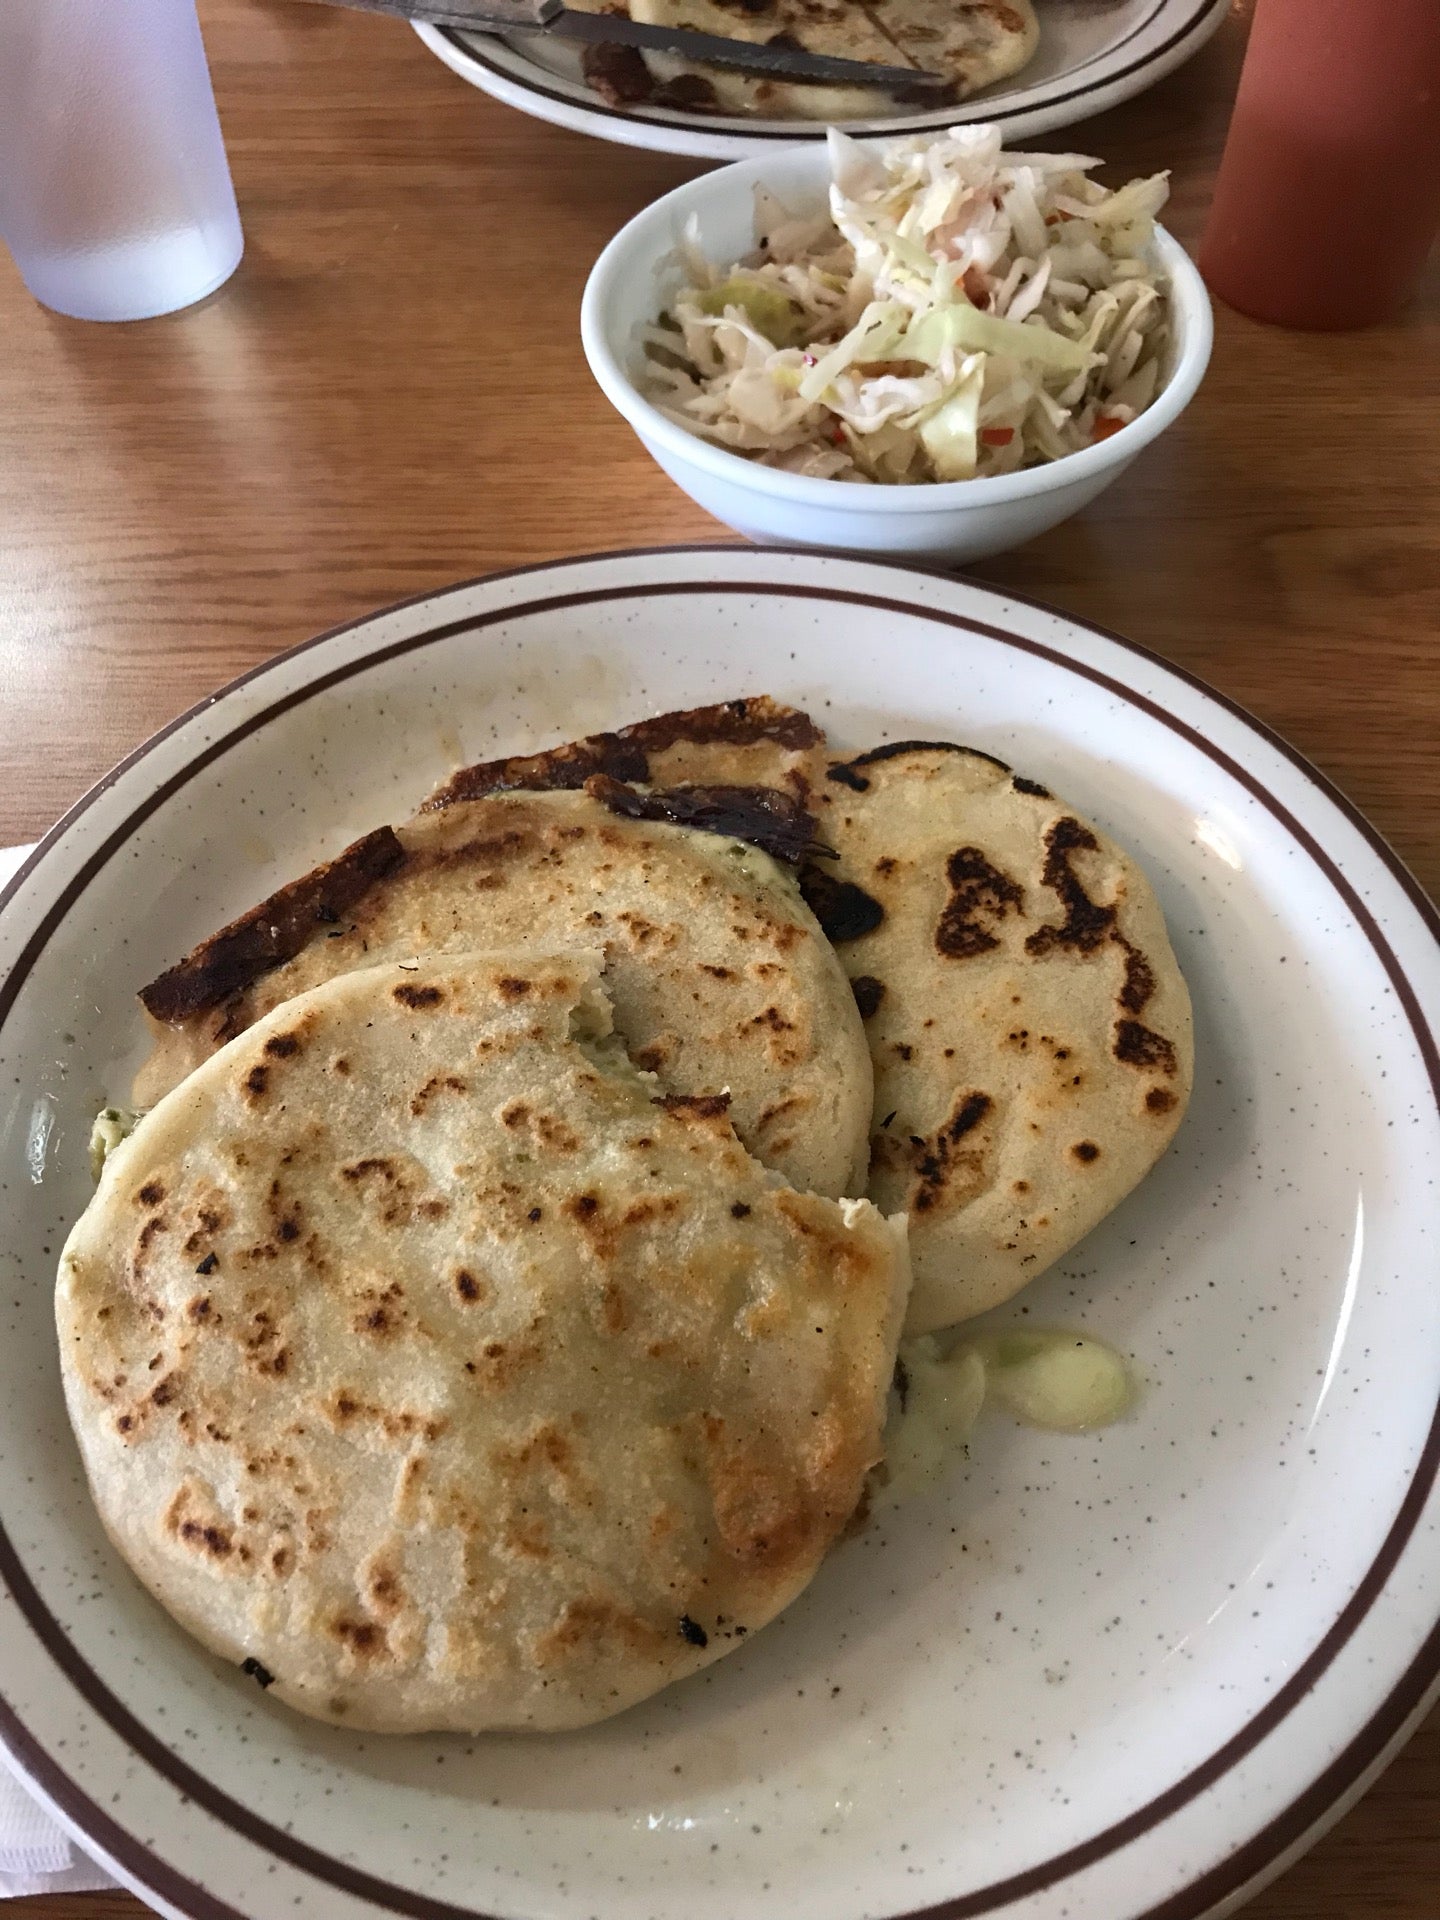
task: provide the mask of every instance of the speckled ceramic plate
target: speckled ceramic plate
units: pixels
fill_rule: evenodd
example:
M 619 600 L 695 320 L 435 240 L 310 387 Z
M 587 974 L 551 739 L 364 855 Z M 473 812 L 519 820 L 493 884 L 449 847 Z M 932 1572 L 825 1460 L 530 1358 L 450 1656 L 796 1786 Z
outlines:
M 374 616 L 270 662 L 152 740 L 75 808 L 6 891 L 0 911 L 0 1179 L 6 1213 L 0 1349 L 1 1732 L 15 1762 L 89 1849 L 162 1909 L 194 1916 L 571 1920 L 836 1920 L 919 1914 L 1035 1920 L 1189 1920 L 1224 1913 L 1312 1838 L 1380 1767 L 1421 1711 L 1440 1667 L 1440 1288 L 1435 1284 L 1439 966 L 1430 911 L 1375 834 L 1296 756 L 1218 696 L 1126 642 L 967 583 L 824 556 L 704 548 L 574 561 L 502 576 Z M 50 1311 L 53 1259 L 88 1194 L 86 1127 L 135 1059 L 134 988 L 193 940 L 282 879 L 410 805 L 459 759 L 523 749 L 656 710 L 763 689 L 811 707 L 841 743 L 952 734 L 1008 759 L 1093 814 L 1141 855 L 1163 899 L 1197 1007 L 1197 1095 L 1174 1149 L 1138 1193 L 1007 1313 L 1088 1326 L 1130 1350 L 1148 1385 L 1134 1417 L 1090 1438 L 1051 1437 L 985 1417 L 967 1470 L 843 1546 L 784 1619 L 715 1668 L 600 1729 L 570 1736 L 385 1740 L 295 1718 L 172 1627 L 110 1552 L 87 1502 L 61 1403 Z
M 1228 11 L 1228 0 L 1035 0 L 1042 35 L 1035 55 L 1020 73 L 958 105 L 923 113 L 895 112 L 874 120 L 847 123 L 853 131 L 909 132 L 979 121 L 998 121 L 1010 143 L 1072 124 L 1132 97 L 1175 69 L 1203 45 Z M 480 90 L 535 117 L 610 141 L 665 152 L 725 160 L 762 155 L 777 146 L 824 138 L 823 123 L 751 116 L 728 117 L 643 106 L 610 107 L 584 83 L 576 46 L 529 35 L 494 36 L 417 24 L 415 31 L 437 57 Z

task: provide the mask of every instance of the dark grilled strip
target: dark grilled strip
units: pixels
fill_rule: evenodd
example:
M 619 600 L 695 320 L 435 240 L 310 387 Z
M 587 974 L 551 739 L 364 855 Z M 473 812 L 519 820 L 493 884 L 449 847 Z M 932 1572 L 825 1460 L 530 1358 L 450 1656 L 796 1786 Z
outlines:
M 427 799 L 421 811 L 429 812 L 499 791 L 577 789 L 594 775 L 603 774 L 617 781 L 645 783 L 650 777 L 650 755 L 681 743 L 747 746 L 767 739 L 795 751 L 819 744 L 823 736 L 807 715 L 762 695 L 658 716 L 612 732 L 599 733 L 535 755 L 514 757 L 461 769 Z
M 604 774 L 616 780 L 644 781 L 650 772 L 646 754 L 614 733 L 604 733 L 534 755 L 514 757 L 461 769 L 424 801 L 422 813 L 441 811 L 451 805 L 499 792 L 521 790 L 540 791 L 581 789 L 593 775 Z
M 901 753 L 968 753 L 973 760 L 988 760 L 1004 774 L 1011 771 L 1003 760 L 996 760 L 994 753 L 981 753 L 978 747 L 962 747 L 950 739 L 894 739 L 882 747 L 872 747 L 869 753 L 857 753 L 852 760 L 838 760 L 829 766 L 827 777 L 863 794 L 870 783 L 859 779 L 855 769 L 861 766 L 879 766 L 880 760 L 899 760 Z
M 676 744 L 722 744 L 745 746 L 768 740 L 792 750 L 804 750 L 822 743 L 823 735 L 807 714 L 762 695 L 657 716 L 622 729 L 619 738 L 656 753 Z
M 884 909 L 880 902 L 855 883 L 839 878 L 808 861 L 801 869 L 799 879 L 801 893 L 828 939 L 836 944 L 859 938 L 875 930 L 885 919 Z
M 833 763 L 827 769 L 826 776 L 831 782 L 842 785 L 856 792 L 867 792 L 871 783 L 864 776 L 857 773 L 846 763 Z
M 796 798 L 777 789 L 755 786 L 682 787 L 642 793 L 602 773 L 585 781 L 584 791 L 612 811 L 627 818 L 654 820 L 745 841 L 792 865 L 811 851 L 816 822 Z
M 671 1092 L 657 1097 L 651 1102 L 669 1113 L 683 1116 L 687 1115 L 700 1118 L 714 1118 L 723 1116 L 727 1113 L 731 1103 L 731 1094 L 727 1091 L 716 1094 L 690 1095 Z
M 711 81 L 698 73 L 681 73 L 655 86 L 651 98 L 653 105 L 698 114 L 723 114 L 726 110 Z
M 388 825 L 353 843 L 332 861 L 288 885 L 195 948 L 191 953 L 140 991 L 140 1000 L 152 1017 L 173 1024 L 223 1003 L 268 971 L 290 959 L 309 943 L 317 925 L 336 921 L 377 881 L 405 859 L 405 848 Z
M 645 103 L 654 97 L 656 91 L 655 80 L 638 49 L 610 43 L 586 44 L 581 51 L 581 70 L 586 83 L 611 107 L 618 108 Z

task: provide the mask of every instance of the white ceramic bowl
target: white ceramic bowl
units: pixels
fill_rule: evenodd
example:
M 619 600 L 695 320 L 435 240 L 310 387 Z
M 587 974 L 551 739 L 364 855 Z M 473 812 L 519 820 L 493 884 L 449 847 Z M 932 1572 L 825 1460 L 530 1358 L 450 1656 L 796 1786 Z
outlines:
M 907 487 L 871 486 L 785 474 L 708 443 L 669 420 L 637 390 L 636 326 L 656 318 L 682 281 L 673 250 L 690 215 L 698 216 L 701 249 L 716 263 L 729 264 L 754 248 L 754 188 L 762 182 L 797 212 L 823 206 L 829 179 L 828 151 L 820 145 L 793 148 L 719 169 L 671 192 L 633 218 L 603 251 L 589 277 L 581 309 L 581 341 L 600 387 L 660 465 L 691 498 L 726 524 L 753 540 L 954 561 L 972 560 L 1016 546 L 1074 514 L 1117 478 L 1189 403 L 1207 367 L 1212 341 L 1212 313 L 1202 278 L 1176 240 L 1158 228 L 1155 247 L 1171 284 L 1172 344 L 1167 381 L 1149 410 L 1102 442 L 1049 465 L 999 477 Z

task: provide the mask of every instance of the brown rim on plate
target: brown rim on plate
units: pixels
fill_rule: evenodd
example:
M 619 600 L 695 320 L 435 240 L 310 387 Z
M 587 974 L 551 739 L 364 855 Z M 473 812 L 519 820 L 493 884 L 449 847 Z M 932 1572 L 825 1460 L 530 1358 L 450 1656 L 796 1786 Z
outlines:
M 691 114 L 683 118 L 644 109 L 643 101 L 634 108 L 615 108 L 604 103 L 599 96 L 579 99 L 498 64 L 475 44 L 476 36 L 452 27 L 436 27 L 435 32 L 465 58 L 496 77 L 558 103 L 607 118 L 631 121 L 685 133 L 710 127 L 738 138 L 793 144 L 800 140 L 823 138 L 824 125 L 796 120 L 789 129 L 747 125 L 742 116 Z M 1002 127 L 1025 114 L 1083 99 L 1087 93 L 1120 80 L 1169 53 L 1201 25 L 1212 11 L 1220 16 L 1220 0 L 1198 0 L 1193 12 L 1158 48 L 1098 81 L 1006 109 L 1001 95 L 995 112 L 984 117 Z M 896 136 L 943 129 L 955 123 L 954 106 L 923 116 L 899 114 L 892 127 Z M 1156 19 L 1166 0 L 1157 0 L 1152 11 L 1119 40 L 1072 71 L 1077 73 L 1122 49 Z M 875 130 L 860 137 L 881 137 L 883 130 Z M 1061 74 L 1053 84 L 1061 85 L 1070 76 Z M 816 130 L 807 136 L 803 129 L 808 125 Z
M 330 687 L 422 647 L 531 615 L 624 599 L 729 594 L 825 600 L 923 620 L 998 642 L 1079 675 L 1169 728 L 1243 786 L 1307 854 L 1342 900 L 1376 953 L 1411 1027 L 1440 1111 L 1440 1050 L 1402 966 L 1357 891 L 1306 828 L 1249 771 L 1149 697 L 1044 643 L 968 617 L 896 598 L 846 589 L 775 582 L 699 579 L 599 588 L 542 597 L 450 621 L 390 643 L 284 694 L 206 746 L 144 799 L 84 862 L 37 927 L 0 988 L 0 1028 L 62 918 L 138 826 L 203 769 L 259 728 Z M 1358 1629 L 1380 1595 L 1419 1521 L 1440 1470 L 1439 1403 L 1415 1471 L 1375 1560 L 1323 1638 L 1259 1712 L 1208 1758 L 1137 1811 L 1049 1860 L 984 1888 L 908 1913 L 903 1920 L 977 1920 L 1103 1860 L 1164 1822 L 1244 1760 L 1310 1691 Z M 212 1816 L 274 1857 L 380 1909 L 428 1920 L 493 1920 L 492 1916 L 381 1879 L 322 1852 L 267 1822 L 190 1768 L 125 1707 L 77 1650 L 30 1580 L 8 1535 L 0 1524 L 0 1574 L 34 1632 L 82 1698 L 135 1754 Z M 1321 1821 L 1383 1754 L 1440 1679 L 1439 1622 L 1409 1668 L 1340 1755 L 1280 1814 L 1218 1865 L 1144 1915 L 1142 1920 L 1200 1920 L 1214 1905 L 1261 1876 Z M 0 1735 L 27 1774 L 68 1818 L 139 1883 L 196 1920 L 244 1920 L 244 1916 L 177 1871 L 119 1825 L 74 1783 L 2 1698 Z M 1357 829 L 1412 903 L 1428 931 L 1440 942 L 1440 916 L 1386 842 L 1316 767 L 1244 709 L 1164 657 L 1088 621 L 1059 616 L 1173 674 L 1240 719 L 1287 758 Z M 216 703 L 212 695 L 170 723 L 114 768 L 70 809 L 0 893 L 0 911 L 69 825 L 163 740 Z M 389 613 L 508 578 L 652 553 L 752 551 L 699 544 L 584 556 L 509 569 L 396 603 Z M 373 612 L 280 653 L 228 684 L 231 690 L 377 618 Z M 943 572 L 864 562 L 897 574 Z M 1021 595 L 984 592 L 1056 612 Z M 779 549 L 811 559 L 812 550 Z

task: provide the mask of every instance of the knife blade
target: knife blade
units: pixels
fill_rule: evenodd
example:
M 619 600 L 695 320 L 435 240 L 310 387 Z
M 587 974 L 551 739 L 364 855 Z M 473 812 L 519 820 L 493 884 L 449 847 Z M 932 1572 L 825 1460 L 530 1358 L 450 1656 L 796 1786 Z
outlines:
M 944 84 L 943 77 L 911 68 L 903 68 L 821 54 L 786 43 L 747 42 L 691 29 L 641 23 L 621 15 L 585 13 L 559 4 L 538 31 L 578 42 L 627 45 L 713 64 L 774 75 L 843 85 L 894 88 Z
M 565 6 L 562 0 L 338 0 L 345 6 L 477 33 L 534 32 L 591 44 L 614 44 L 676 55 L 702 62 L 795 79 L 887 89 L 944 88 L 950 84 L 946 77 L 915 68 L 892 66 L 817 53 L 786 42 L 750 42 L 684 28 L 639 23 L 622 14 L 581 12 Z

